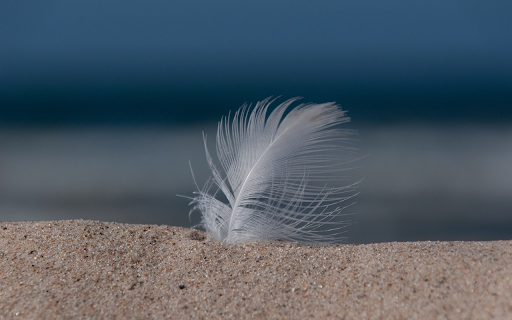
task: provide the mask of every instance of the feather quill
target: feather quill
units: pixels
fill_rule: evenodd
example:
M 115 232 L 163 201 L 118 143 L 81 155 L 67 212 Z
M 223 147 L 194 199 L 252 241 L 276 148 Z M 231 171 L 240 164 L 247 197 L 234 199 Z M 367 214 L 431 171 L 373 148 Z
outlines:
M 340 236 L 348 222 L 340 220 L 342 208 L 341 203 L 354 196 L 354 184 L 339 186 L 341 171 L 346 170 L 345 165 L 355 159 L 350 137 L 355 131 L 337 128 L 341 124 L 351 121 L 335 103 L 312 104 L 301 104 L 287 112 L 291 104 L 300 98 L 290 99 L 279 105 L 267 116 L 268 110 L 273 101 L 269 98 L 257 103 L 254 108 L 244 105 L 235 113 L 231 121 L 229 115 L 219 122 L 216 141 L 216 151 L 220 168 L 214 162 L 208 150 L 205 135 L 204 140 L 207 161 L 213 175 L 203 187 L 193 194 L 191 205 L 202 214 L 201 226 L 215 239 L 229 243 L 280 240 L 309 243 L 332 242 L 343 240 Z M 219 191 L 226 197 L 227 203 L 218 199 Z

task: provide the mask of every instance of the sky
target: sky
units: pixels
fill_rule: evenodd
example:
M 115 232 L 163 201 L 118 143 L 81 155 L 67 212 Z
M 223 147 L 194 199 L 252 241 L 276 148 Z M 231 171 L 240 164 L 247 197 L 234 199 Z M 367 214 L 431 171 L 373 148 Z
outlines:
M 28 4 L 24 2 L 1 2 L 0 10 L 0 125 L 25 124 L 157 123 L 174 124 L 214 119 L 228 110 L 237 108 L 244 102 L 254 102 L 271 95 L 302 96 L 309 102 L 337 101 L 350 110 L 353 116 L 364 121 L 384 122 L 389 121 L 512 121 L 512 3 L 508 1 L 344 1 L 147 1 L 61 1 L 53 0 Z

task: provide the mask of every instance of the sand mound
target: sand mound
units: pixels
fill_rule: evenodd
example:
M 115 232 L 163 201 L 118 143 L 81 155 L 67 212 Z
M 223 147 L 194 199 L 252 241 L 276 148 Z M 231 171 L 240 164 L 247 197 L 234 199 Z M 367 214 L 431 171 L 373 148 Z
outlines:
M 38 319 L 69 318 L 205 319 L 250 318 L 273 319 L 331 318 L 350 319 L 378 318 L 399 319 L 467 319 L 512 318 L 512 241 L 474 242 L 416 242 L 361 245 L 313 246 L 281 243 L 229 245 L 212 241 L 201 232 L 177 227 L 150 225 L 136 225 L 78 220 L 64 221 L 18 222 L 0 222 L 0 318 Z

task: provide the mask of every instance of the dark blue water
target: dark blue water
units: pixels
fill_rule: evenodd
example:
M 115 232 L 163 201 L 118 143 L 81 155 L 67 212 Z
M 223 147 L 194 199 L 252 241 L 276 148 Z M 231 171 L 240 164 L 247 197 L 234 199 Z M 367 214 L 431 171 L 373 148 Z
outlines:
M 223 84 L 199 87 L 178 87 L 171 83 L 146 87 L 137 85 L 124 87 L 95 87 L 90 84 L 79 87 L 52 86 L 44 85 L 0 88 L 0 126 L 110 126 L 114 125 L 145 126 L 172 126 L 219 120 L 220 116 L 237 109 L 244 103 L 254 103 L 271 95 L 284 97 L 280 101 L 296 96 L 305 96 L 304 102 L 314 102 L 337 101 L 357 123 L 389 124 L 417 122 L 440 123 L 512 123 L 512 82 L 500 81 L 485 83 L 435 83 L 365 84 L 357 85 L 341 82 L 322 83 L 276 84 L 270 81 L 257 84 L 250 82 L 234 85 Z

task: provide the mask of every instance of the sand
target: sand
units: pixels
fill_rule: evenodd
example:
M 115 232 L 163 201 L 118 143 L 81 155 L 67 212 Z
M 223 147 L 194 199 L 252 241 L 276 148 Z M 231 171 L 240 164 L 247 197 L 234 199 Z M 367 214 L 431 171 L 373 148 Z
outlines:
M 320 246 L 301 245 L 281 242 L 229 245 L 211 240 L 202 232 L 178 227 L 111 223 L 80 220 L 67 221 L 7 222 L 0 223 L 0 319 L 67 319 L 71 318 L 116 319 L 431 319 L 512 319 L 512 241 L 472 242 L 415 242 Z

